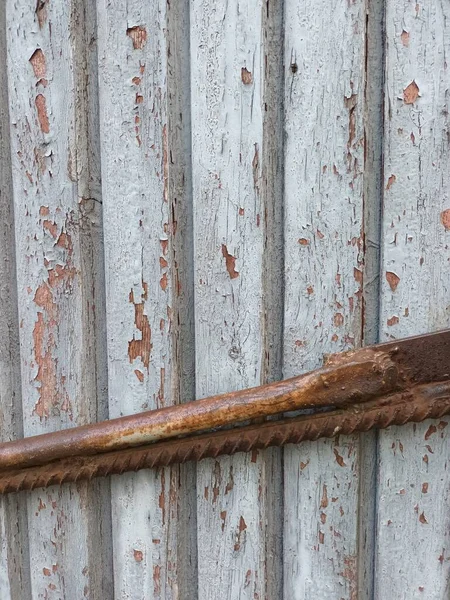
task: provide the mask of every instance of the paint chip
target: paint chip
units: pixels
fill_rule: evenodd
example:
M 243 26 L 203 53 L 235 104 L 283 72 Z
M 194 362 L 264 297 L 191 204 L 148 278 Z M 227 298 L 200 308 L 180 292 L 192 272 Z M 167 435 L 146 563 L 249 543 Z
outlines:
M 344 315 L 343 317 L 342 313 L 336 313 L 334 316 L 333 321 L 335 326 L 338 327 L 342 326 L 344 322 Z
M 442 212 L 441 211 L 440 219 L 442 224 L 447 231 L 450 230 L 450 209 L 447 209 Z
M 387 325 L 389 326 L 393 326 L 399 323 L 399 319 L 397 316 L 393 316 L 387 320 Z
M 239 277 L 239 272 L 235 268 L 236 258 L 229 253 L 226 245 L 222 243 L 222 254 L 225 259 L 226 267 L 230 277 L 230 279 L 234 279 Z
M 401 37 L 401 39 L 403 46 L 408 47 L 409 45 L 409 41 L 410 35 L 407 31 L 403 30 L 400 37 Z
M 127 36 L 131 38 L 133 45 L 133 49 L 142 49 L 146 45 L 147 39 L 147 32 L 145 27 L 141 26 L 135 26 L 127 29 Z
M 417 99 L 419 95 L 419 88 L 415 81 L 413 80 L 403 91 L 403 96 L 405 105 L 406 104 L 414 104 L 414 103 Z
M 424 512 L 422 512 L 419 517 L 419 521 L 423 524 L 428 524 L 428 522 L 424 514 Z
M 49 133 L 50 129 L 49 121 L 47 112 L 46 103 L 46 99 L 42 94 L 38 94 L 35 100 L 35 104 L 37 111 L 38 120 L 40 125 L 41 131 L 44 133 Z
M 46 7 L 48 3 L 49 0 L 37 0 L 35 12 L 38 20 L 39 28 L 42 28 L 45 23 L 47 19 L 47 11 Z
M 33 68 L 34 73 L 37 78 L 41 78 L 45 77 L 46 73 L 46 62 L 44 54 L 40 48 L 37 48 L 29 60 Z
M 386 190 L 389 190 L 396 181 L 396 176 L 393 174 L 391 174 L 389 178 L 386 186 Z
M 346 464 L 343 458 L 339 453 L 337 449 L 335 448 L 333 451 L 335 455 L 335 459 L 339 466 L 344 467 L 346 466 Z
M 137 338 L 133 334 L 133 339 L 128 342 L 128 353 L 130 364 L 139 357 L 145 367 L 149 370 L 150 359 L 152 350 L 151 335 L 151 329 L 149 323 L 148 316 L 144 313 L 145 301 L 147 298 L 147 287 L 145 282 L 143 282 L 143 286 L 144 292 L 141 296 L 142 302 L 135 302 L 133 289 L 129 295 L 129 302 L 133 304 L 135 313 L 134 322 L 136 328 L 141 334 L 141 339 Z
M 395 292 L 397 288 L 400 281 L 400 279 L 395 273 L 391 272 L 387 271 L 389 272 L 386 272 L 386 279 L 392 291 Z
M 241 72 L 241 78 L 244 85 L 249 85 L 253 83 L 253 79 L 252 72 L 248 71 L 246 67 L 242 67 Z

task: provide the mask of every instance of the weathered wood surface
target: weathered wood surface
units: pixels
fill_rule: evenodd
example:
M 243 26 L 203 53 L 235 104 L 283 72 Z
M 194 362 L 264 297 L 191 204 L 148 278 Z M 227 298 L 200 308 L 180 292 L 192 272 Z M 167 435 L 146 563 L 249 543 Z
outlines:
M 364 252 L 363 193 L 364 146 L 364 85 L 365 51 L 364 45 L 365 7 L 363 2 L 337 3 L 287 0 L 285 20 L 285 191 L 285 299 L 283 376 L 288 377 L 320 366 L 324 354 L 354 348 L 362 344 L 362 293 Z M 359 489 L 366 474 L 360 472 L 360 448 L 358 435 L 287 447 L 284 453 L 284 598 L 300 600 L 311 598 L 356 598 L 358 581 L 358 525 Z
M 449 10 L 443 0 L 423 4 L 399 0 L 317 2 L 294 0 L 203 0 L 111 2 L 107 0 L 8 0 L 0 6 L 0 84 L 0 420 L 2 440 L 57 429 L 242 388 L 298 374 L 321 365 L 323 354 L 448 326 L 449 197 L 447 57 L 450 32 Z M 100 484 L 75 484 L 0 500 L 0 598 L 109 598 L 206 600 L 210 598 L 297 599 L 445 598 L 449 591 L 448 528 L 447 419 L 440 422 L 394 430 L 379 435 L 378 462 L 374 436 L 352 437 L 118 477 Z
M 265 8 L 262 0 L 249 0 L 235 4 L 195 0 L 191 5 L 191 90 L 194 95 L 192 103 L 192 166 L 194 213 L 194 265 L 197 398 L 253 386 L 262 382 L 268 351 L 264 328 L 264 257 L 266 242 L 267 198 L 262 189 L 262 172 L 269 160 L 263 155 L 265 93 L 267 86 L 264 60 Z M 269 529 L 275 526 L 271 512 L 275 510 L 266 493 L 273 484 L 271 469 L 275 454 L 255 452 L 249 455 L 201 461 L 197 470 L 198 598 L 212 598 L 220 591 L 221 597 L 232 599 L 279 597 L 279 570 L 269 558 L 276 550 L 264 541 L 276 542 Z
M 183 165 L 186 133 L 179 115 L 190 109 L 182 105 L 186 93 L 168 72 L 168 59 L 175 57 L 177 38 L 173 38 L 172 47 L 168 25 L 169 10 L 171 14 L 170 26 L 180 35 L 186 2 L 171 10 L 167 1 L 143 3 L 139 0 L 125 3 L 100 2 L 98 6 L 99 24 L 99 66 L 104 220 L 109 390 L 109 415 L 115 417 L 179 402 L 191 383 L 186 382 L 182 391 L 178 371 L 184 349 L 176 351 L 180 336 L 180 321 L 184 323 L 184 341 L 190 330 L 185 314 L 179 314 L 188 300 L 178 298 L 187 278 L 183 271 L 187 261 L 177 256 L 185 250 L 176 235 L 178 218 L 183 236 L 190 225 L 177 203 L 189 202 L 188 191 L 183 182 Z M 188 513 L 183 508 L 185 491 L 191 498 L 191 511 L 195 505 L 195 489 L 185 488 L 192 479 L 177 466 L 112 478 L 112 503 L 115 595 L 121 598 L 189 598 L 195 588 L 188 573 L 195 572 L 195 539 L 187 530 Z M 169 127 L 176 135 L 176 149 L 169 151 Z M 177 61 L 171 68 L 179 69 Z M 185 574 L 180 582 L 179 573 Z
M 95 28 L 90 4 L 77 2 L 37 3 L 33 0 L 8 1 L 6 9 L 12 170 L 14 197 L 18 303 L 21 353 L 23 433 L 29 435 L 86 423 L 106 416 L 102 406 L 105 391 L 98 388 L 96 346 L 103 341 L 96 319 L 103 306 L 101 302 L 96 306 L 96 290 L 101 284 L 93 246 L 96 234 L 90 223 L 95 217 L 95 203 L 90 199 L 91 155 L 86 117 L 89 110 L 85 80 L 89 76 L 87 63 L 92 47 L 87 45 L 83 34 L 84 26 Z M 110 551 L 109 504 L 104 482 L 99 486 L 82 484 L 33 492 L 28 495 L 28 525 L 31 596 L 37 598 L 59 598 L 104 597 L 111 593 L 108 555 Z
M 450 48 L 450 6 L 445 2 L 412 3 L 402 0 L 388 0 L 386 16 L 386 71 L 385 104 L 384 179 L 381 282 L 382 286 L 380 321 L 381 341 L 448 327 L 450 279 L 449 271 L 450 215 L 449 187 L 448 56 Z M 376 598 L 448 598 L 450 569 L 449 526 L 450 507 L 448 462 L 449 457 L 448 419 L 396 428 L 380 433 L 377 501 Z
M 0 310 L 0 438 L 4 442 L 22 436 L 22 417 L 18 310 L 15 277 L 15 251 L 13 205 L 13 195 L 11 167 L 8 101 L 8 82 L 6 69 L 2 69 L 0 73 Z M 17 498 L 10 498 L 3 497 L 0 501 L 0 598 L 30 597 L 30 587 L 26 503 L 26 494 L 20 494 Z M 6 18 L 5 3 L 0 4 L 0 62 L 6 65 Z

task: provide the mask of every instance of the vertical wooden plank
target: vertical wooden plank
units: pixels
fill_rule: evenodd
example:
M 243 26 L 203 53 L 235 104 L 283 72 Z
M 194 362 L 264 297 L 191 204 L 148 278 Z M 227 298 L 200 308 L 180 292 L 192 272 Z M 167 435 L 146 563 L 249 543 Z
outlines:
M 192 199 L 190 85 L 190 0 L 167 3 L 167 29 L 168 149 L 169 158 L 168 175 L 168 186 L 172 228 L 170 244 L 171 282 L 174 300 L 171 332 L 173 347 L 173 377 L 175 383 L 172 387 L 173 403 L 192 401 L 195 397 L 195 333 L 194 310 L 193 212 Z M 177 563 L 178 597 L 187 600 L 197 600 L 197 548 L 196 463 L 191 463 L 179 466 L 178 520 L 177 525 Z
M 404 0 L 388 0 L 386 16 L 386 70 L 385 115 L 382 289 L 380 326 L 382 341 L 449 327 L 450 252 L 449 149 L 448 55 L 450 48 L 450 6 L 440 0 L 411 3 Z M 450 569 L 449 525 L 448 418 L 439 421 L 390 429 L 380 433 L 379 446 L 377 554 L 376 561 L 376 597 L 441 598 L 448 597 Z
M 0 428 L 2 441 L 8 441 L 22 435 L 22 416 L 20 370 L 19 327 L 17 308 L 17 295 L 15 253 L 13 202 L 10 143 L 7 69 L 2 69 L 0 74 L 0 271 Z M 7 600 L 30 597 L 28 542 L 26 527 L 27 521 L 27 510 L 25 493 L 12 496 L 0 498 L 0 598 Z M 4 66 L 7 60 L 6 37 L 6 18 L 5 3 L 0 4 L 0 61 Z
M 372 0 L 366 3 L 366 57 L 365 105 L 364 178 L 364 250 L 362 336 L 365 345 L 377 343 L 379 334 L 380 266 L 380 237 L 383 173 L 384 73 L 384 0 Z M 377 434 L 375 430 L 360 435 L 359 455 L 360 477 L 358 516 L 358 600 L 372 600 L 374 587 L 374 570 L 376 523 Z
M 89 106 L 83 98 L 95 84 L 79 61 L 90 47 L 79 33 L 90 32 L 93 25 L 88 3 L 36 2 L 32 0 L 10 0 L 7 4 L 7 22 L 9 89 L 17 262 L 18 295 L 20 324 L 24 436 L 87 423 L 102 413 L 102 398 L 97 382 L 95 342 L 101 343 L 101 330 L 92 313 L 102 310 L 96 304 L 99 283 L 98 264 L 91 260 L 85 241 L 94 235 L 89 220 L 95 217 L 95 203 L 101 200 L 90 193 L 90 155 L 84 140 L 89 131 L 80 116 Z M 103 515 L 104 493 L 101 483 L 66 486 L 33 492 L 28 495 L 28 524 L 30 547 L 31 598 L 52 598 L 111 597 L 108 550 L 108 517 Z
M 181 389 L 178 381 L 179 373 L 185 371 L 187 379 L 192 375 L 192 366 L 182 346 L 192 344 L 188 339 L 192 326 L 178 308 L 192 304 L 192 293 L 187 290 L 189 249 L 180 238 L 175 239 L 179 218 L 181 228 L 189 224 L 189 213 L 183 210 L 184 201 L 189 204 L 184 151 L 188 135 L 181 122 L 188 91 L 181 88 L 182 79 L 174 89 L 168 90 L 168 56 L 171 55 L 171 69 L 177 70 L 175 54 L 184 47 L 167 29 L 170 9 L 170 26 L 177 36 L 188 35 L 181 28 L 188 8 L 184 1 L 175 11 L 165 0 L 149 3 L 134 0 L 126 3 L 100 2 L 98 8 L 102 162 L 106 268 L 109 387 L 109 405 L 111 418 L 183 401 L 192 382 L 185 380 Z M 189 535 L 189 514 L 182 497 L 181 486 L 192 480 L 192 473 L 176 467 L 146 471 L 112 478 L 112 497 L 115 594 L 117 598 L 162 598 L 195 597 L 195 585 L 188 579 L 180 582 L 178 573 L 185 574 L 191 560 L 195 578 L 195 554 L 190 546 L 194 538 Z M 173 108 L 175 122 L 169 134 L 169 113 Z M 171 179 L 171 165 L 176 173 Z M 179 527 L 180 518 L 186 519 Z
M 191 5 L 192 170 L 193 174 L 196 354 L 197 397 L 254 386 L 268 378 L 277 376 L 276 367 L 268 355 L 277 336 L 275 325 L 266 319 L 263 298 L 265 288 L 273 298 L 275 276 L 269 275 L 264 283 L 264 256 L 269 218 L 279 213 L 265 202 L 272 184 L 280 181 L 280 159 L 271 155 L 271 146 L 279 140 L 279 132 L 274 133 L 277 110 L 272 104 L 267 117 L 265 102 L 273 101 L 275 94 L 268 94 L 266 77 L 277 61 L 265 51 L 273 48 L 274 29 L 279 31 L 281 10 L 276 16 L 262 0 L 238 2 L 211 2 L 207 0 L 194 0 Z M 272 504 L 277 495 L 266 495 L 268 487 L 275 484 L 272 478 L 275 457 L 271 453 L 256 453 L 200 462 L 197 469 L 199 598 L 248 598 L 279 597 L 281 583 L 276 559 L 270 562 L 276 551 L 277 537 L 274 533 Z M 280 198 L 281 187 L 276 190 L 275 199 Z M 275 237 L 279 245 L 280 236 L 278 231 Z
M 361 1 L 320 2 L 287 0 L 285 18 L 285 202 L 285 262 L 284 377 L 289 377 L 320 366 L 324 354 L 355 348 L 362 343 L 363 232 L 364 100 L 365 42 L 365 4 Z M 361 480 L 359 439 L 357 435 L 287 447 L 284 454 L 285 511 L 284 528 L 284 596 L 285 600 L 313 598 L 356 598 L 358 593 L 358 524 L 359 490 Z
M 260 383 L 266 383 L 282 379 L 284 288 L 284 225 L 283 221 L 284 117 L 284 57 L 281 51 L 284 39 L 284 0 L 264 0 L 262 7 L 262 101 L 263 125 L 260 176 L 260 194 L 264 217 L 262 221 L 264 239 L 263 244 L 262 267 L 261 317 L 263 356 Z M 280 525 L 283 521 L 283 448 L 270 448 L 263 453 L 264 471 L 263 489 L 265 508 L 263 535 L 264 539 L 265 594 L 262 598 L 283 598 L 283 529 Z

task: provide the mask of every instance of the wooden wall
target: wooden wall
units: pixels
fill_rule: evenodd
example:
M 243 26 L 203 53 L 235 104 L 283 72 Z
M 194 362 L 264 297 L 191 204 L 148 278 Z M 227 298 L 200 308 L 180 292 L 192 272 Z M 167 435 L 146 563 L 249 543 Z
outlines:
M 318 367 L 326 354 L 450 326 L 450 143 L 449 104 L 450 5 L 444 0 L 94 0 L 6 0 L 0 4 L 0 429 L 5 441 L 266 383 Z M 326 600 L 445 599 L 450 591 L 450 491 L 448 422 L 444 420 L 345 437 L 127 475 L 0 498 L 0 599 L 5 600 L 120 600 Z

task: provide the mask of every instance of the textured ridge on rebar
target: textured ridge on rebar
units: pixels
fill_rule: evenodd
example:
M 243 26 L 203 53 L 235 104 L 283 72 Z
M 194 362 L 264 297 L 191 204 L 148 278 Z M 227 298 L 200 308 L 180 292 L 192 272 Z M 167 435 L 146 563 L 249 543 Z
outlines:
M 171 464 L 216 457 L 220 455 L 278 446 L 342 434 L 367 431 L 373 428 L 385 428 L 392 425 L 402 425 L 408 422 L 419 422 L 429 418 L 438 418 L 450 413 L 450 382 L 423 385 L 400 394 L 343 410 L 318 413 L 277 421 L 179 439 L 175 439 L 142 447 L 100 454 L 92 456 L 63 459 L 41 466 L 18 470 L 7 470 L 0 473 L 0 494 L 76 481 L 148 468 L 167 466 Z

